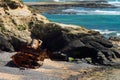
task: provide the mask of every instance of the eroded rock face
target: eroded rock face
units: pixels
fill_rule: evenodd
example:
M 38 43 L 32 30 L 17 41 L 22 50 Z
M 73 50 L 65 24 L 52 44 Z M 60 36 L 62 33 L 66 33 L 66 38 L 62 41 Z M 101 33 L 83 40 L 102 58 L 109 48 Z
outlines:
M 2 38 L 0 41 L 0 47 L 1 45 L 0 49 L 2 50 L 9 51 L 14 51 L 19 50 L 19 49 L 22 45 L 29 44 L 31 43 L 32 39 L 31 33 L 29 27 L 29 23 L 32 22 L 33 22 L 33 24 L 38 21 L 39 22 L 46 23 L 44 22 L 49 22 L 44 16 L 36 14 L 37 13 L 32 13 L 27 6 L 22 3 L 21 0 L 1 0 L 0 3 L 0 35 Z

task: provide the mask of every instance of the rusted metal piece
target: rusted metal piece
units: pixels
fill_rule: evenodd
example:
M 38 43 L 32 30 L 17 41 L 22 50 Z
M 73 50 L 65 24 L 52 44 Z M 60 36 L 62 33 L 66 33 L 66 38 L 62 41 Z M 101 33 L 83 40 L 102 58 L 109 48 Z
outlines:
M 43 65 L 43 62 L 45 58 L 48 58 L 47 51 L 46 49 L 42 50 L 41 48 L 40 50 L 40 47 L 42 43 L 42 41 L 40 40 L 35 40 L 37 39 L 33 40 L 32 44 L 30 45 L 32 46 L 24 46 L 21 50 L 21 51 L 16 53 L 16 54 L 11 57 L 12 59 L 12 60 L 17 67 L 34 68 L 32 69 L 38 68 Z

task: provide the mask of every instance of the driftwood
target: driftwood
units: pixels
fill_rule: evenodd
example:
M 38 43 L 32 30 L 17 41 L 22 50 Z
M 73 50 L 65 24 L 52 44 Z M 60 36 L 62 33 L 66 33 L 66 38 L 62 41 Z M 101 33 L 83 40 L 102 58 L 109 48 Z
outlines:
M 33 40 L 32 44 L 30 45 L 32 46 L 23 46 L 23 47 L 20 52 L 18 52 L 10 58 L 12 58 L 12 60 L 17 67 L 34 68 L 32 69 L 37 68 L 38 68 L 43 65 L 43 62 L 45 58 L 49 58 L 47 54 L 47 53 L 46 49 L 42 50 L 41 48 L 40 50 L 40 47 L 42 43 L 42 41 L 40 40 L 35 40 L 37 39 Z

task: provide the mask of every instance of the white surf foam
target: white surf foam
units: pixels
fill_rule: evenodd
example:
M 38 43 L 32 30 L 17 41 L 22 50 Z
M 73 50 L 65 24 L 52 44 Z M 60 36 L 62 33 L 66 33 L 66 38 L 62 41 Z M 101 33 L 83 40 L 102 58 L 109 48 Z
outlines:
M 107 29 L 103 30 L 95 29 L 91 29 L 99 32 L 102 34 L 108 34 L 117 33 L 117 31 L 111 31 Z
M 117 33 L 116 36 L 120 37 L 120 33 Z
M 67 10 L 62 10 L 63 12 L 72 13 L 70 12 L 75 13 L 78 15 L 82 15 L 86 14 L 91 15 L 98 15 L 96 14 L 101 15 L 120 15 L 120 11 L 118 10 L 119 11 L 115 10 L 116 11 L 110 10 L 102 10 L 98 9 L 94 10 L 88 10 L 80 9 L 82 10 L 72 9 L 65 9 Z
M 108 3 L 118 7 L 120 7 L 120 1 L 116 0 L 114 1 L 109 1 Z
M 55 2 L 59 2 L 59 0 L 54 0 Z
M 112 36 L 120 37 L 120 33 L 117 31 L 111 31 L 107 29 L 103 30 L 96 29 L 92 29 L 92 30 L 100 32 L 100 34 L 101 34 L 108 38 Z

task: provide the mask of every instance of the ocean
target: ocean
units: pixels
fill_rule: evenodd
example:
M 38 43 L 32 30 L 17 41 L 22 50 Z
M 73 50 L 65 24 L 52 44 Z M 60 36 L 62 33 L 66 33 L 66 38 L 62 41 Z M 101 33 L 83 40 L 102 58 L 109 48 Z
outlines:
M 106 37 L 111 36 L 120 36 L 120 8 L 116 8 L 116 10 L 114 9 L 109 8 L 105 9 L 100 9 L 96 8 L 98 9 L 93 8 L 95 9 L 91 8 L 93 9 L 89 8 L 83 8 L 79 9 L 75 7 L 76 8 L 72 8 L 64 10 L 63 9 L 63 13 L 64 11 L 69 12 L 74 12 L 74 14 L 50 14 L 44 13 L 43 15 L 47 17 L 50 20 L 56 22 L 68 24 L 72 24 L 86 27 L 86 28 L 98 31 L 102 34 L 106 36 Z
M 119 8 L 91 8 L 75 7 L 71 7 L 67 9 L 61 11 L 64 12 L 68 13 L 71 12 L 75 14 L 51 14 L 43 13 L 43 15 L 47 17 L 50 20 L 56 22 L 68 24 L 72 24 L 76 25 L 83 26 L 86 28 L 98 31 L 102 34 L 107 37 L 110 36 L 119 36 L 120 38 L 120 0 L 109 0 L 108 2 L 113 5 L 117 6 Z M 23 0 L 26 1 L 32 1 L 30 0 Z M 37 0 L 39 1 L 41 0 Z

